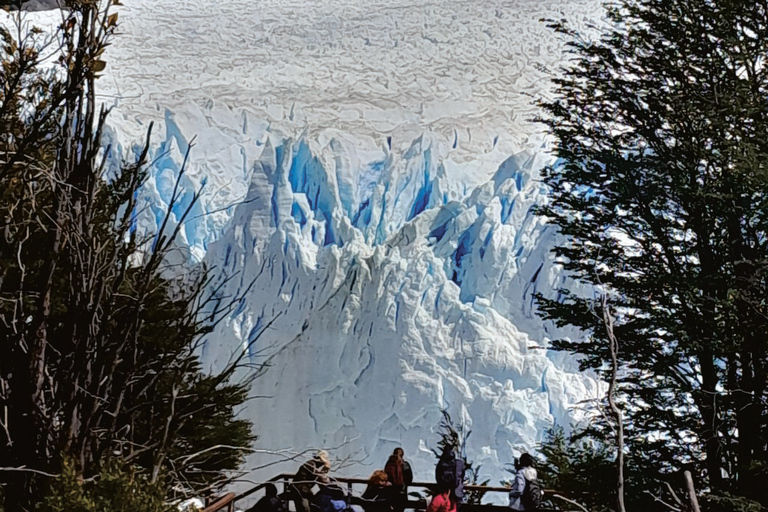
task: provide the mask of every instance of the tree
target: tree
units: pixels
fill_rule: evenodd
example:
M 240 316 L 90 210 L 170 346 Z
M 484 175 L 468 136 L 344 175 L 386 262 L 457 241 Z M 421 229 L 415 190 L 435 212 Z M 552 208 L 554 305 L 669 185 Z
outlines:
M 117 27 L 116 0 L 68 0 L 60 25 L 52 35 L 27 24 L 19 8 L 7 18 L 15 21 L 14 29 L 0 28 L 0 358 L 0 482 L 6 510 L 29 510 L 72 460 L 79 480 L 98 481 L 100 468 L 119 466 L 125 474 L 140 470 L 152 485 L 161 484 L 168 494 L 207 491 L 225 482 L 229 471 L 237 468 L 253 441 L 250 422 L 236 419 L 234 410 L 247 399 L 249 380 L 233 381 L 240 359 L 217 374 L 204 374 L 197 356 L 198 345 L 233 304 L 217 296 L 224 281 L 207 269 L 180 265 L 176 237 L 192 207 L 179 204 L 181 171 L 166 216 L 157 233 L 143 235 L 136 230 L 137 194 L 145 180 L 150 131 L 142 153 L 136 161 L 113 165 L 110 148 L 102 147 L 101 135 L 109 110 L 97 108 L 95 82 L 106 64 L 101 58 Z
M 594 512 L 607 512 L 615 501 L 614 492 L 616 477 L 610 448 L 599 443 L 585 441 L 578 433 L 567 435 L 562 427 L 555 427 L 547 432 L 538 447 L 541 460 L 536 464 L 540 480 L 546 482 L 546 487 L 554 489 Z M 557 503 L 557 498 L 548 497 L 552 501 Z M 507 471 L 514 473 L 514 468 Z
M 614 437 L 604 443 L 593 438 L 594 434 L 588 429 L 576 428 L 568 435 L 561 426 L 548 430 L 538 448 L 540 459 L 536 466 L 540 477 L 546 483 L 548 488 L 556 489 L 556 493 L 547 496 L 554 509 L 574 510 L 573 504 L 577 504 L 590 512 L 607 512 L 616 510 L 616 478 L 615 459 L 616 445 Z M 683 475 L 676 475 L 663 481 L 654 478 L 654 473 L 644 466 L 648 461 L 636 458 L 630 452 L 626 464 L 626 505 L 629 510 L 656 512 L 694 512 L 684 491 L 685 487 Z
M 764 65 L 768 49 L 768 2 L 692 0 L 620 0 L 608 6 L 608 22 L 598 40 L 588 40 L 562 22 L 551 22 L 550 27 L 566 39 L 573 58 L 555 80 L 555 99 L 542 102 L 542 119 L 553 135 L 557 162 L 543 171 L 543 181 L 551 191 L 551 201 L 539 210 L 565 237 L 554 253 L 573 281 L 610 292 L 610 308 L 616 315 L 615 335 L 621 340 L 619 393 L 625 402 L 627 445 L 633 456 L 655 461 L 660 476 L 690 466 L 713 492 L 734 492 L 768 504 L 768 495 L 761 484 L 768 459 L 768 350 L 768 272 L 768 172 L 768 71 Z M 539 297 L 541 314 L 558 324 L 576 326 L 586 333 L 585 339 L 560 339 L 553 347 L 583 355 L 582 367 L 608 372 L 609 344 L 600 317 L 600 300 L 562 289 L 557 299 Z

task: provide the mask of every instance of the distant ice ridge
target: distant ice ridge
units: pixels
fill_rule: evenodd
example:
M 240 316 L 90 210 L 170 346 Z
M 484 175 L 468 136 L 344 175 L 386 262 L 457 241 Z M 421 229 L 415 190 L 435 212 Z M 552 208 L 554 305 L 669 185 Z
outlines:
M 362 141 L 326 130 L 316 136 L 283 137 L 244 115 L 238 130 L 206 132 L 205 111 L 188 110 L 182 122 L 198 134 L 177 214 L 186 207 L 193 191 L 203 184 L 207 192 L 181 232 L 191 256 L 235 277 L 221 295 L 245 297 L 235 310 L 205 342 L 202 355 L 207 367 L 223 365 L 237 350 L 247 350 L 253 363 L 267 363 L 270 369 L 256 381 L 253 394 L 263 397 L 250 402 L 242 413 L 255 421 L 259 449 L 329 447 L 337 457 L 350 456 L 360 462 L 345 469 L 346 474 L 366 475 L 383 464 L 394 447 L 403 445 L 419 479 L 431 479 L 437 425 L 444 407 L 472 433 L 467 446 L 469 459 L 483 465 L 483 474 L 494 482 L 504 477 L 502 466 L 540 440 L 543 432 L 554 424 L 570 425 L 575 403 L 598 395 L 598 383 L 579 372 L 573 358 L 544 350 L 553 326 L 538 319 L 532 309 L 535 292 L 551 293 L 562 278 L 549 255 L 556 233 L 531 211 L 545 196 L 535 176 L 548 157 L 532 150 L 503 159 L 498 155 L 478 155 L 478 161 L 460 168 L 450 161 L 450 142 L 426 133 L 402 148 L 390 148 L 387 139 Z M 163 142 L 152 151 L 156 162 L 142 196 L 148 205 L 141 220 L 142 229 L 152 229 L 164 210 L 189 141 L 175 115 L 166 111 Z M 250 477 L 257 479 L 296 469 L 294 463 L 274 466 Z M 270 457 L 258 452 L 248 464 L 262 466 Z M 115 148 L 119 137 L 111 133 Z

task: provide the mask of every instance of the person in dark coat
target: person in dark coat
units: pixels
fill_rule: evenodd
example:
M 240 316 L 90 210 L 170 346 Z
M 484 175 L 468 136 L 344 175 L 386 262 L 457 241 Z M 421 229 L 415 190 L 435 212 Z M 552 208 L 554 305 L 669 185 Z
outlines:
M 320 485 L 320 490 L 314 496 L 312 502 L 312 510 L 316 512 L 343 512 L 348 509 L 348 506 L 345 493 L 343 488 L 336 484 Z
M 380 470 L 376 470 L 371 476 L 367 487 L 362 496 L 363 500 L 363 507 L 366 512 L 393 512 L 393 497 L 392 486 L 385 471 Z
M 395 512 L 402 512 L 406 506 L 407 498 L 407 486 L 411 484 L 413 480 L 412 471 L 408 462 L 404 460 L 404 452 L 402 448 L 398 447 L 393 452 L 386 463 L 385 468 L 389 481 L 393 487 L 393 506 Z
M 289 512 L 288 502 L 278 496 L 276 485 L 270 483 L 265 485 L 265 496 L 260 499 L 255 505 L 245 512 Z
M 464 494 L 463 490 L 464 474 L 465 470 L 464 461 L 459 457 L 457 457 L 455 452 L 457 447 L 449 445 L 445 446 L 437 464 L 435 472 L 436 482 L 439 489 L 449 489 L 451 502 L 457 507 L 462 502 Z

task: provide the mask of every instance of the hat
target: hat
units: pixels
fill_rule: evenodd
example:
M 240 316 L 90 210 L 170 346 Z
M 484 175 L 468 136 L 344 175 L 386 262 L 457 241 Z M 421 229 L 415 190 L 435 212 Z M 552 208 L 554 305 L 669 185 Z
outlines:
M 327 451 L 323 450 L 318 450 L 315 455 L 314 459 L 322 462 L 324 466 L 329 467 L 331 466 L 329 456 Z

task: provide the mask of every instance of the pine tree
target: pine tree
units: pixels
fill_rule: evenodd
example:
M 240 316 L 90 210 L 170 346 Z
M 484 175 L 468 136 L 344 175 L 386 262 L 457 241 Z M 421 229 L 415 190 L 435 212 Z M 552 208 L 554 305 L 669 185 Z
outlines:
M 610 309 L 617 313 L 616 335 L 620 340 L 621 379 L 618 387 L 625 403 L 628 447 L 633 456 L 654 461 L 660 475 L 690 465 L 698 467 L 705 486 L 717 492 L 734 492 L 768 504 L 768 494 L 762 485 L 768 461 L 768 280 L 768 68 L 768 2 L 692 0 L 621 0 L 608 6 L 608 21 L 598 40 L 587 40 L 562 22 L 551 22 L 550 27 L 566 39 L 573 58 L 556 80 L 555 99 L 542 102 L 543 120 L 554 136 L 557 163 L 544 170 L 543 179 L 551 191 L 551 201 L 539 211 L 559 227 L 565 241 L 554 251 L 569 277 L 611 295 Z M 583 355 L 583 367 L 605 372 L 609 356 L 599 297 L 586 297 L 563 288 L 556 299 L 540 297 L 540 312 L 558 324 L 580 327 L 586 338 L 556 340 L 553 347 Z
M 100 468 L 121 468 L 119 474 L 138 472 L 154 486 L 160 484 L 171 498 L 174 493 L 207 492 L 226 481 L 229 470 L 237 469 L 254 438 L 250 423 L 236 418 L 234 410 L 247 399 L 249 381 L 233 381 L 236 363 L 218 374 L 205 374 L 198 359 L 198 345 L 230 306 L 216 297 L 215 275 L 206 269 L 178 265 L 176 236 L 192 206 L 172 219 L 182 191 L 177 188 L 159 232 L 144 236 L 136 231 L 137 196 L 146 178 L 149 132 L 144 150 L 136 161 L 110 166 L 110 148 L 103 148 L 101 136 L 109 111 L 98 108 L 94 84 L 106 64 L 101 58 L 117 27 L 116 0 L 69 0 L 60 25 L 52 35 L 27 24 L 19 10 L 7 16 L 17 24 L 13 31 L 0 27 L 0 351 L 0 482 L 6 510 L 29 510 L 39 501 L 70 459 L 79 479 L 98 480 Z
M 537 464 L 538 475 L 548 488 L 555 489 L 557 496 L 563 496 L 583 506 L 591 512 L 607 512 L 616 510 L 616 497 L 615 444 L 606 444 L 593 438 L 592 433 L 578 428 L 567 434 L 562 427 L 555 427 L 546 433 L 538 448 L 540 460 Z M 625 471 L 626 477 L 626 510 L 651 511 L 666 511 L 670 509 L 660 504 L 659 499 L 667 503 L 678 505 L 684 496 L 682 479 L 672 477 L 662 481 L 653 478 L 657 475 L 647 460 L 635 459 L 630 452 L 627 458 Z M 567 503 L 552 494 L 548 498 L 554 506 L 572 508 Z M 515 473 L 511 467 L 508 472 Z

